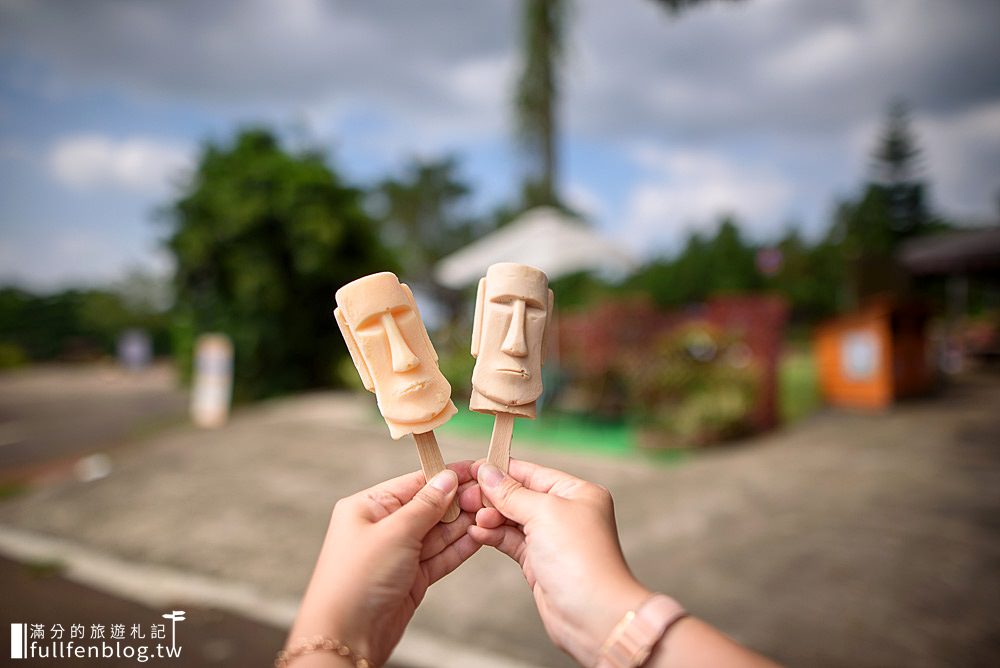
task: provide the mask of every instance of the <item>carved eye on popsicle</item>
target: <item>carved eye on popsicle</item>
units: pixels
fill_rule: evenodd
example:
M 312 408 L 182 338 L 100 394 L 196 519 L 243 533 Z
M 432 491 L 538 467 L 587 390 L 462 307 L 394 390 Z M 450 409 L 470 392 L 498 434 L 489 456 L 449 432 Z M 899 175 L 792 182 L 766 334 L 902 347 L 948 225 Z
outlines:
M 337 290 L 335 315 L 355 365 L 366 389 L 375 393 L 379 408 L 394 439 L 413 433 L 424 474 L 428 480 L 445 467 L 432 430 L 448 421 L 458 410 L 450 399 L 451 387 L 439 369 L 437 355 L 424 326 L 411 290 L 389 271 L 361 277 Z M 459 515 L 458 506 L 455 502 L 443 520 L 450 523 Z
M 536 402 L 542 391 L 541 370 L 549 321 L 552 315 L 554 298 L 545 273 L 533 267 L 511 263 L 500 263 L 491 265 L 479 283 L 473 330 L 471 351 L 476 360 L 472 381 L 471 410 L 494 414 L 495 420 L 488 460 L 503 471 L 507 471 L 514 416 L 536 418 Z

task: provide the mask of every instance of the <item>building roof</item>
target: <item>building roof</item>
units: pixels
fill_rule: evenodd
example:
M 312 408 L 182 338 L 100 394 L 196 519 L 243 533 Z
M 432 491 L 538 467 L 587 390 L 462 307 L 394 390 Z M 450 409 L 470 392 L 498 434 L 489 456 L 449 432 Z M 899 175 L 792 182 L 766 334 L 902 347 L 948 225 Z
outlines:
M 992 227 L 951 232 L 913 240 L 905 244 L 898 255 L 904 267 L 914 275 L 985 274 L 1000 275 L 1000 225 Z
M 488 267 L 496 262 L 515 262 L 536 267 L 545 272 L 550 279 L 580 271 L 596 271 L 614 274 L 627 274 L 637 265 L 630 252 L 583 223 L 554 208 L 538 207 L 526 212 L 512 222 L 442 259 L 435 268 L 435 279 L 443 285 L 458 288 L 475 283 L 485 274 Z

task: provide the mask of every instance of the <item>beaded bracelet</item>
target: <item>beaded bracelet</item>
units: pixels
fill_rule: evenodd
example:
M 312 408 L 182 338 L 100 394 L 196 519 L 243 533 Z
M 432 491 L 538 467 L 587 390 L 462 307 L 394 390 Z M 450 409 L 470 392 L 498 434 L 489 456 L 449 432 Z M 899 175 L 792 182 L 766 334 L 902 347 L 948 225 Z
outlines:
M 322 636 L 317 636 L 310 638 L 304 638 L 299 640 L 297 645 L 287 650 L 282 650 L 277 653 L 273 668 L 287 668 L 292 660 L 307 654 L 319 652 L 332 652 L 351 661 L 356 668 L 374 668 L 373 664 L 363 657 L 357 654 L 347 645 L 338 641 Z

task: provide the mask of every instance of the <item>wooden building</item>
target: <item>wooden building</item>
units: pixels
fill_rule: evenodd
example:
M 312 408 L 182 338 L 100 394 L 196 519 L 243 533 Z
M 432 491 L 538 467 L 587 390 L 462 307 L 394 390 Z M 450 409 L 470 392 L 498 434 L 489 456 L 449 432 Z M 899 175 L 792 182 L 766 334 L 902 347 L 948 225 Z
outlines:
M 817 328 L 815 339 L 821 393 L 828 404 L 836 406 L 871 409 L 883 409 L 899 399 L 927 393 L 933 383 L 933 367 L 928 346 L 927 328 L 929 312 L 918 305 L 897 303 L 884 299 L 872 303 L 864 309 L 829 320 Z

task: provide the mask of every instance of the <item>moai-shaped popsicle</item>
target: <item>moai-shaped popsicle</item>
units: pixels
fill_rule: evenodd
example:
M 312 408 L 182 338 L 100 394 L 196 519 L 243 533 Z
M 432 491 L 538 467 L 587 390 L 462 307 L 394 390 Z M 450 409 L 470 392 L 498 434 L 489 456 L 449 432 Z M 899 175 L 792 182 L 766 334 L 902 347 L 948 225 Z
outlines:
M 505 473 L 508 469 L 514 417 L 536 418 L 536 402 L 542 392 L 541 370 L 549 321 L 553 310 L 553 293 L 548 287 L 548 279 L 545 273 L 533 267 L 512 263 L 500 263 L 490 266 L 485 277 L 479 281 L 473 329 L 471 351 L 476 360 L 472 381 L 471 410 L 493 414 L 495 419 L 487 460 Z
M 376 395 L 378 406 L 394 440 L 412 433 L 416 444 L 422 470 L 427 481 L 444 469 L 444 461 L 432 430 L 448 421 L 458 411 L 451 399 L 451 387 L 439 369 L 437 356 L 422 320 L 411 290 L 392 273 L 382 272 L 360 278 L 340 288 L 336 294 L 335 316 L 365 388 Z M 459 516 L 457 500 L 443 518 L 449 523 Z

